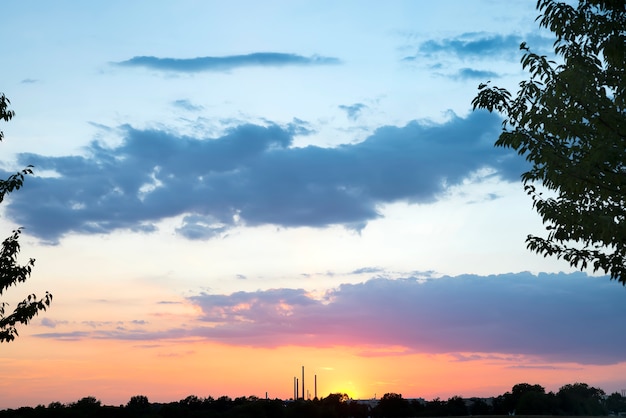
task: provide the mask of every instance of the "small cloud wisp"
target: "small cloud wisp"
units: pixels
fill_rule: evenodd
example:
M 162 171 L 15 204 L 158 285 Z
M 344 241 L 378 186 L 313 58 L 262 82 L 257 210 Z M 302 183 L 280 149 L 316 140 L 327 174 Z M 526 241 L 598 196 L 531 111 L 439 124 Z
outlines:
M 153 56 L 136 56 L 124 61 L 114 63 L 114 65 L 125 67 L 141 67 L 165 72 L 194 73 L 208 71 L 222 72 L 247 67 L 272 67 L 297 66 L 335 65 L 340 63 L 339 58 L 320 56 L 316 55 L 309 57 L 296 54 L 271 52 L 258 52 L 242 55 L 235 55 L 216 57 L 210 56 L 191 58 L 161 58 Z

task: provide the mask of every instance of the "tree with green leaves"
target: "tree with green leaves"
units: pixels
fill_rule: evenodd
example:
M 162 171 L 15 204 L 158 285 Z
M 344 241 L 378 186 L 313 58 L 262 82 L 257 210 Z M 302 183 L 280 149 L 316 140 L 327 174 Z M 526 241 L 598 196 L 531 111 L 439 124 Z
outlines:
M 17 263 L 20 250 L 19 237 L 22 229 L 15 229 L 9 237 L 4 240 L 0 249 L 0 297 L 11 287 L 24 282 L 30 277 L 32 268 L 35 260 L 31 258 L 24 266 Z M 8 302 L 0 302 L 0 342 L 12 342 L 18 334 L 16 324 L 26 324 L 41 311 L 45 311 L 50 304 L 53 296 L 47 292 L 45 296 L 39 300 L 35 294 L 28 295 L 23 301 L 19 302 L 13 311 L 7 314 L 6 309 Z M 5 180 L 0 180 L 0 203 L 4 200 L 5 195 L 21 188 L 23 184 L 25 176 L 32 173 L 32 166 L 28 167 L 10 176 Z M 0 93 L 0 120 L 7 122 L 11 120 L 15 113 L 8 108 L 10 101 L 4 94 Z M 0 141 L 4 138 L 4 134 L 0 130 Z
M 403 398 L 401 394 L 393 393 L 386 393 L 379 401 L 376 407 L 373 408 L 372 412 L 372 416 L 377 417 L 384 417 L 388 418 L 401 417 L 408 417 L 414 415 L 409 401 Z
M 531 251 L 565 260 L 573 267 L 583 270 L 588 268 L 604 273 L 626 285 L 626 57 L 626 2 L 610 0 L 579 0 L 578 5 L 550 0 L 538 0 L 537 5 L 540 15 L 537 19 L 541 27 L 549 29 L 557 37 L 554 44 L 555 60 L 535 53 L 523 42 L 520 47 L 523 52 L 522 67 L 530 73 L 530 79 L 520 82 L 518 92 L 513 95 L 507 90 L 486 83 L 479 86 L 479 94 L 472 100 L 473 107 L 498 112 L 504 116 L 503 129 L 495 145 L 514 149 L 530 163 L 530 169 L 522 174 L 522 181 L 546 227 L 547 237 L 529 235 L 526 242 Z

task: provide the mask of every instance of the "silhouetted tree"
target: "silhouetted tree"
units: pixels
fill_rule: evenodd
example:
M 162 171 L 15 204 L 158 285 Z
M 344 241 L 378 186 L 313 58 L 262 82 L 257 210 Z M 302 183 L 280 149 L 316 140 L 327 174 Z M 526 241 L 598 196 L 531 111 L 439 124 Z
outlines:
M 254 396 L 236 398 L 232 403 L 232 407 L 223 413 L 221 414 L 216 413 L 213 415 L 209 411 L 205 412 L 204 417 L 209 416 L 232 417 L 243 418 L 247 417 L 272 418 L 279 418 L 283 417 L 285 413 L 282 401 L 278 400 L 271 400 L 261 399 L 255 396 Z
M 493 413 L 493 407 L 484 400 L 479 398 L 471 398 L 471 404 L 469 407 L 469 411 L 470 415 L 488 415 Z
M 523 394 L 518 401 L 516 407 L 516 413 L 522 415 L 549 415 L 554 412 L 553 399 L 554 394 L 548 394 L 534 391 L 530 391 Z
M 448 399 L 445 406 L 447 411 L 447 415 L 452 416 L 463 416 L 468 415 L 468 410 L 465 402 L 463 398 L 459 396 L 455 396 Z
M 504 117 L 503 130 L 495 144 L 500 147 L 511 147 L 532 164 L 531 168 L 522 175 L 522 181 L 548 231 L 546 238 L 529 235 L 526 241 L 528 249 L 543 255 L 564 259 L 573 267 L 605 272 L 626 286 L 626 47 L 626 8 L 623 1 L 581 0 L 574 6 L 571 1 L 538 0 L 537 7 L 541 14 L 538 19 L 540 26 L 551 30 L 556 36 L 554 48 L 559 64 L 531 51 L 524 42 L 519 47 L 525 52 L 521 60 L 522 67 L 530 71 L 530 79 L 522 82 L 515 98 L 508 90 L 482 83 L 476 98 L 472 101 L 473 107 L 501 113 Z M 538 186 L 551 192 L 544 195 Z
M 128 416 L 135 417 L 145 417 L 149 416 L 152 409 L 152 406 L 149 401 L 147 396 L 141 395 L 135 395 L 137 396 L 132 396 L 125 406 L 126 411 Z
M 520 383 L 513 386 L 511 392 L 508 392 L 495 398 L 493 404 L 493 412 L 496 414 L 509 414 L 513 413 L 522 414 L 549 414 L 551 410 L 551 404 L 548 397 L 545 393 L 545 388 L 537 384 Z
M 362 404 L 355 401 L 350 401 L 348 405 L 348 416 L 352 418 L 366 418 L 370 416 L 370 413 L 368 405 Z
M 559 402 L 560 411 L 562 415 L 585 415 L 589 416 L 606 415 L 606 410 L 603 401 L 604 390 L 589 386 L 585 383 L 575 383 L 573 384 L 568 384 L 560 388 L 556 395 Z
M 606 398 L 605 402 L 605 406 L 608 412 L 616 415 L 622 412 L 622 413 L 626 412 L 626 398 L 619 393 L 618 392 L 614 392 Z
M 413 415 L 409 401 L 403 398 L 401 394 L 393 393 L 386 393 L 379 401 L 378 405 L 372 411 L 373 415 L 377 417 L 393 418 L 400 417 L 408 417 Z
M 545 388 L 538 384 L 519 383 L 519 384 L 514 385 L 511 391 L 511 403 L 512 401 L 514 411 L 518 414 L 527 415 L 549 414 L 551 406 L 548 398 L 545 392 Z
M 232 400 L 230 397 L 226 396 L 221 396 L 211 402 L 211 406 L 212 405 L 214 410 L 221 412 L 225 411 L 230 408 L 232 404 Z
M 47 407 L 45 412 L 41 412 L 39 416 L 43 416 L 53 418 L 60 418 L 68 416 L 68 414 L 66 406 L 59 402 L 51 402 Z
M 18 264 L 18 255 L 20 251 L 19 237 L 22 230 L 18 229 L 5 239 L 0 250 L 0 297 L 10 287 L 26 281 L 30 276 L 35 260 L 31 258 L 25 265 Z M 0 342 L 12 342 L 18 334 L 16 324 L 26 324 L 41 311 L 45 311 L 52 301 L 52 295 L 47 292 L 41 300 L 34 294 L 28 295 L 23 301 L 19 302 L 14 310 L 9 314 L 5 316 L 5 309 L 9 304 L 5 302 L 0 302 Z M 25 175 L 32 174 L 32 165 L 4 180 L 0 180 L 0 202 L 2 202 L 7 194 L 22 187 Z M 10 102 L 4 94 L 0 93 L 0 120 L 7 122 L 11 120 L 15 113 L 8 109 Z M 5 135 L 0 130 L 0 142 Z
M 319 406 L 314 402 L 300 399 L 290 403 L 287 409 L 285 416 L 291 418 L 318 418 L 319 412 Z
M 101 405 L 101 401 L 92 396 L 87 396 L 69 405 L 69 409 L 76 414 L 81 417 L 90 417 L 101 416 L 100 411 Z
M 446 402 L 437 397 L 430 401 L 426 402 L 425 408 L 423 414 L 427 417 L 438 417 L 447 415 L 447 411 Z
M 414 399 L 410 401 L 411 408 L 415 416 L 418 417 L 426 416 L 426 406 L 427 402 L 416 399 Z
M 431 401 L 408 400 L 395 393 L 384 394 L 377 406 L 371 409 L 365 404 L 349 400 L 348 395 L 337 393 L 322 399 L 289 401 L 262 399 L 255 396 L 232 398 L 225 396 L 215 399 L 211 397 L 202 398 L 192 395 L 180 401 L 166 404 L 151 404 L 144 395 L 133 396 L 126 405 L 114 406 L 103 406 L 95 397 L 89 396 L 69 405 L 53 402 L 46 407 L 41 404 L 35 408 L 25 407 L 0 411 L 0 418 L 52 417 L 69 418 L 95 417 L 100 418 L 196 418 L 317 418 L 414 417 L 443 417 L 471 415 L 505 415 L 509 414 L 496 412 L 495 407 L 498 398 L 511 400 L 516 399 L 519 405 L 523 405 L 526 399 L 532 400 L 543 395 L 551 407 L 545 410 L 536 407 L 533 412 L 523 413 L 516 411 L 517 415 L 603 415 L 609 411 L 618 412 L 626 406 L 626 399 L 616 392 L 604 400 L 603 391 L 583 383 L 578 383 L 562 386 L 557 397 L 553 392 L 546 393 L 542 386 L 523 383 L 514 386 L 512 391 L 495 398 L 493 410 L 484 399 L 472 398 L 467 401 L 459 396 L 454 396 L 445 401 L 436 398 Z
M 322 416 L 330 418 L 337 417 L 347 417 L 349 409 L 348 405 L 349 397 L 346 393 L 335 393 L 334 394 L 330 394 L 326 397 L 322 399 L 318 403 L 320 406 L 320 412 Z

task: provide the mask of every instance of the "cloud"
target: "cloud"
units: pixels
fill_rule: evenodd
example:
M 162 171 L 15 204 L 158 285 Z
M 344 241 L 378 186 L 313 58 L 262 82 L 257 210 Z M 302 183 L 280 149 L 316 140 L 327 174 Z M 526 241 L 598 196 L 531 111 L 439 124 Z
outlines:
M 114 325 L 118 326 L 123 324 L 123 321 L 82 321 L 81 324 L 86 325 L 92 328 L 105 328 L 109 326 Z
M 192 104 L 189 100 L 183 99 L 179 99 L 181 100 L 176 100 L 172 102 L 172 105 L 176 107 L 180 108 L 184 110 L 197 112 L 203 110 L 204 108 L 203 106 L 197 105 Z
M 510 34 L 506 35 L 482 32 L 467 32 L 454 37 L 427 40 L 415 46 L 415 53 L 402 58 L 403 62 L 409 65 L 418 65 L 422 64 L 435 75 L 459 81 L 476 80 L 485 81 L 489 79 L 499 78 L 503 75 L 496 72 L 472 67 L 489 65 L 490 69 L 495 61 L 508 62 L 521 58 L 522 54 L 519 47 L 525 40 L 533 52 L 547 55 L 553 54 L 552 45 L 554 40 L 537 34 L 528 34 L 523 36 L 518 34 Z M 468 62 L 473 63 L 471 68 L 466 66 Z M 435 58 L 439 61 L 432 65 Z
M 283 289 L 252 292 L 239 292 L 228 296 L 205 294 L 188 298 L 203 311 L 202 320 L 212 325 L 198 332 L 205 337 L 235 344 L 271 346 L 292 343 L 316 346 L 345 345 L 375 345 L 404 347 L 411 352 L 442 353 L 493 353 L 534 356 L 549 362 L 574 362 L 584 364 L 609 364 L 626 361 L 626 335 L 620 332 L 626 309 L 623 300 L 625 291 L 606 278 L 591 278 L 581 273 L 532 275 L 528 272 L 484 277 L 467 275 L 422 281 L 414 278 L 395 280 L 375 279 L 359 284 L 345 284 L 327 293 L 322 300 L 313 298 L 304 291 Z
M 183 226 L 176 228 L 176 232 L 190 240 L 207 240 L 221 235 L 228 230 L 228 225 L 221 222 L 212 216 L 192 215 L 183 217 Z
M 27 78 L 20 81 L 21 84 L 32 84 L 40 82 L 38 81 L 40 80 L 29 78 Z
M 342 105 L 338 106 L 338 108 L 345 111 L 349 120 L 355 121 L 359 118 L 361 111 L 368 107 L 364 104 L 360 103 L 356 103 L 352 105 Z
M 435 54 L 442 53 L 459 57 L 476 57 L 483 58 L 500 55 L 504 53 L 518 50 L 520 45 L 523 41 L 522 37 L 518 35 L 505 35 L 480 32 L 463 33 L 456 37 L 437 40 L 429 40 L 423 43 L 418 46 L 418 53 L 422 55 L 431 56 Z
M 43 338 L 51 338 L 56 340 L 67 341 L 79 341 L 92 336 L 92 333 L 84 331 L 74 331 L 70 332 L 59 333 L 61 332 L 53 333 L 45 333 L 35 334 L 36 337 Z
M 183 59 L 173 58 L 162 58 L 151 56 L 136 56 L 128 60 L 115 63 L 114 64 L 119 66 L 134 67 L 142 67 L 160 71 L 189 73 L 193 73 L 205 71 L 227 71 L 239 68 L 248 67 L 272 67 L 325 65 L 340 64 L 339 58 L 320 56 L 316 55 L 309 57 L 287 53 L 265 52 L 258 52 L 244 55 L 235 55 L 216 57 L 209 56 Z
M 67 321 L 63 321 L 53 320 L 49 318 L 46 317 L 41 320 L 41 326 L 52 328 L 56 328 L 58 324 L 59 325 L 66 324 L 69 322 Z
M 200 338 L 234 345 L 268 347 L 289 345 L 315 347 L 345 346 L 362 347 L 362 356 L 401 355 L 414 353 L 451 354 L 459 361 L 489 359 L 519 363 L 531 358 L 535 359 L 533 366 L 555 363 L 570 363 L 608 365 L 626 361 L 626 335 L 621 331 L 626 310 L 624 290 L 605 277 L 589 277 L 582 273 L 533 275 L 528 273 L 486 276 L 465 275 L 425 280 L 419 278 L 391 279 L 376 278 L 360 284 L 344 284 L 319 298 L 301 289 L 276 289 L 234 293 L 229 295 L 203 293 L 188 298 L 188 302 L 198 307 L 201 313 L 198 321 L 186 328 L 149 332 L 138 329 L 95 330 L 82 334 L 76 332 L 38 334 L 43 338 L 95 338 L 137 340 Z
M 236 126 L 218 138 L 201 138 L 177 135 L 168 131 L 122 126 L 123 141 L 115 147 L 108 147 L 96 141 L 89 145 L 82 156 L 46 156 L 35 154 L 20 154 L 17 162 L 54 175 L 28 178 L 22 190 L 13 195 L 7 206 L 7 215 L 32 235 L 54 244 L 67 233 L 100 234 L 122 229 L 148 233 L 156 229 L 156 223 L 166 218 L 184 216 L 177 232 L 190 239 L 208 239 L 222 235 L 235 226 L 275 225 L 284 227 L 344 225 L 349 228 L 359 229 L 380 216 L 378 205 L 395 202 L 433 203 L 448 186 L 459 184 L 474 172 L 485 167 L 492 167 L 504 180 L 517 181 L 527 162 L 509 150 L 494 148 L 493 143 L 501 128 L 499 116 L 476 111 L 465 118 L 451 115 L 449 121 L 440 125 L 414 121 L 403 127 L 387 126 L 380 128 L 362 142 L 329 148 L 310 146 L 300 148 L 292 147 L 295 126 L 282 127 L 274 124 L 263 126 L 248 124 Z
M 536 365 L 532 365 L 521 364 L 517 365 L 506 366 L 508 369 L 527 370 L 580 370 L 580 367 L 562 366 L 557 366 L 546 364 Z
M 496 59 L 509 60 L 514 57 L 520 56 L 519 47 L 524 40 L 535 53 L 546 53 L 551 50 L 554 39 L 535 34 L 528 34 L 524 35 L 512 34 L 507 35 L 482 32 L 467 32 L 454 37 L 428 40 L 416 46 L 416 54 L 404 57 L 402 61 L 420 61 L 420 57 L 431 57 L 443 55 L 458 58 L 463 60 L 468 59 L 474 60 L 478 59 L 491 60 Z
M 376 267 L 363 267 L 352 271 L 350 274 L 358 275 L 361 274 L 367 274 L 380 273 L 384 271 L 382 268 Z
M 428 69 L 433 75 L 446 78 L 457 81 L 478 80 L 484 81 L 501 77 L 501 74 L 487 70 L 483 70 L 467 67 L 458 68 L 456 65 L 438 63 L 428 66 Z
M 471 68 L 461 68 L 452 78 L 463 80 L 473 79 L 477 79 L 486 80 L 490 78 L 496 78 L 500 75 L 491 71 L 473 69 Z

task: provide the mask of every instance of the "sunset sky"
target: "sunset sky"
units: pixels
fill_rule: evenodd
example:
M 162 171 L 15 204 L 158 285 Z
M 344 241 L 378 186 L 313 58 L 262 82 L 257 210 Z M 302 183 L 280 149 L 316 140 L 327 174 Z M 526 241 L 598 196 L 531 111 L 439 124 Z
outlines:
M 37 259 L 31 280 L 10 290 L 5 299 L 13 303 L 30 292 L 54 294 L 53 307 L 22 329 L 16 342 L 0 345 L 0 408 L 74 401 L 89 395 L 116 406 L 141 393 L 154 402 L 178 401 L 189 395 L 293 397 L 293 379 L 306 367 L 305 387 L 313 397 L 313 375 L 317 375 L 319 397 L 338 391 L 363 399 L 394 392 L 425 399 L 500 395 L 522 381 L 555 390 L 566 383 L 585 382 L 611 393 L 626 388 L 625 288 L 607 278 L 572 271 L 565 262 L 528 253 L 524 241 L 528 233 L 542 234 L 543 227 L 518 179 L 526 163 L 512 152 L 492 147 L 502 126 L 499 116 L 470 110 L 479 83 L 488 81 L 513 90 L 527 75 L 521 70 L 519 45 L 523 40 L 536 52 L 549 54 L 554 39 L 536 26 L 535 1 L 207 1 L 115 0 L 82 2 L 25 0 L 2 5 L 2 84 L 16 117 L 4 124 L 2 178 L 31 163 L 36 173 L 1 205 L 0 236 L 22 225 L 22 257 Z

